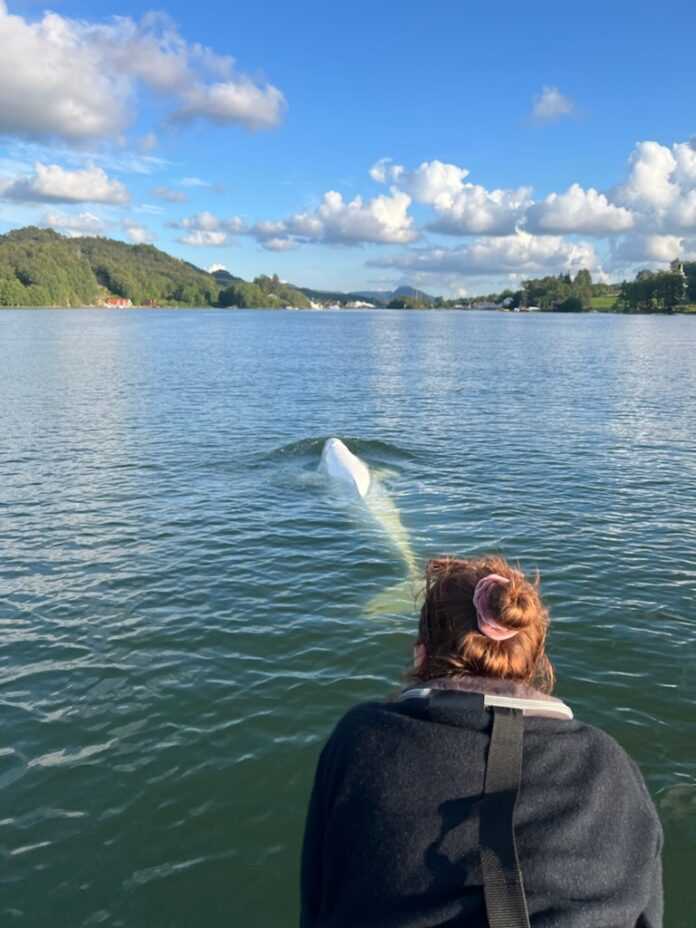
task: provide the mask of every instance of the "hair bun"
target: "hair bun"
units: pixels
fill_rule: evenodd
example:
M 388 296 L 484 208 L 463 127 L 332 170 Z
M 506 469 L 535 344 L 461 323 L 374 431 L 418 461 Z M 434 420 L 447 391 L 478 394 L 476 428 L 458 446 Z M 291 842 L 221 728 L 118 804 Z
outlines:
M 511 579 L 507 585 L 498 585 L 491 595 L 491 603 L 498 614 L 499 620 L 504 626 L 520 631 L 527 628 L 536 621 L 541 607 L 540 600 L 535 588 L 526 580 L 518 576 Z

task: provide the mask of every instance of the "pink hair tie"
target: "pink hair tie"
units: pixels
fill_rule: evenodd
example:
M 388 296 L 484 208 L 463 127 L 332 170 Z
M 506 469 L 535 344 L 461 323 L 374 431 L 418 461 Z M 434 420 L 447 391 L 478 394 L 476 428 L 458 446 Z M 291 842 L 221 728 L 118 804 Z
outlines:
M 480 632 L 493 640 L 500 641 L 510 639 L 516 635 L 519 630 L 511 630 L 496 622 L 490 604 L 490 596 L 493 590 L 501 584 L 509 584 L 511 580 L 496 574 L 492 573 L 479 580 L 475 588 L 473 599 L 474 606 L 476 610 L 478 627 Z

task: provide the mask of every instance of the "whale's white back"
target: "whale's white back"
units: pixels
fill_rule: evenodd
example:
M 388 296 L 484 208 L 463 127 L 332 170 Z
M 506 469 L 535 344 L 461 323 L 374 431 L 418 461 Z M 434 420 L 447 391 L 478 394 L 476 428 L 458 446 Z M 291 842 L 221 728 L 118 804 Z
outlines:
M 365 497 L 370 487 L 370 474 L 367 465 L 351 452 L 341 440 L 336 438 L 331 438 L 326 441 L 322 452 L 321 467 L 329 477 L 340 481 L 352 487 L 359 496 Z

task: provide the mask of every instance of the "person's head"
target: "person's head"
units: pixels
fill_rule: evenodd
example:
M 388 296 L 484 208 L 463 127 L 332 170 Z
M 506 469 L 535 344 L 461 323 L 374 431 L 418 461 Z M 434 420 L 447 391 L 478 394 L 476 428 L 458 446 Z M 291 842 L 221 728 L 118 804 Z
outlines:
M 544 650 L 550 615 L 541 600 L 538 575 L 533 583 L 501 556 L 483 556 L 469 559 L 446 557 L 431 560 L 426 564 L 424 601 L 421 609 L 414 665 L 409 677 L 412 681 L 425 682 L 436 678 L 472 675 L 512 680 L 530 685 L 548 694 L 554 686 L 554 670 Z

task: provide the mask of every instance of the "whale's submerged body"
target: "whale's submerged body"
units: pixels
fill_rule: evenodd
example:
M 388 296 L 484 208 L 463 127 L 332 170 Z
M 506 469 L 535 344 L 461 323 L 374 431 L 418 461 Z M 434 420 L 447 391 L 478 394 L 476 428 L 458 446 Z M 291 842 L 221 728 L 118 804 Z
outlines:
M 330 438 L 324 443 L 319 469 L 331 480 L 350 492 L 363 503 L 366 509 L 404 560 L 409 574 L 408 580 L 374 598 L 368 607 L 368 612 L 403 612 L 405 608 L 413 609 L 414 591 L 413 583 L 418 573 L 416 561 L 406 530 L 402 524 L 398 510 L 388 495 L 371 473 L 366 463 L 352 453 L 339 438 Z

